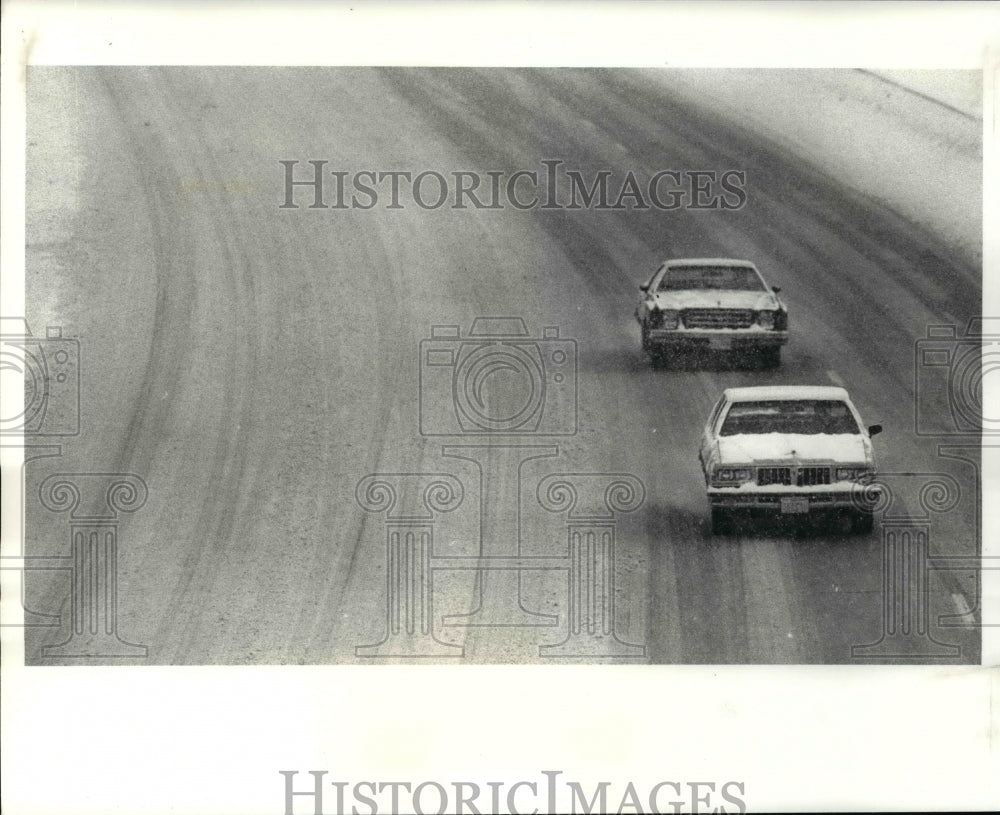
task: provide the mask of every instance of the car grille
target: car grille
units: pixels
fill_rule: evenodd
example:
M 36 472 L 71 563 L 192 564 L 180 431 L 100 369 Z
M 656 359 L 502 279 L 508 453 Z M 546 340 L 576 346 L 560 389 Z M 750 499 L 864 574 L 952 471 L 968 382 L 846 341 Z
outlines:
M 682 317 L 685 327 L 696 329 L 743 329 L 748 328 L 754 323 L 754 311 L 747 309 L 721 309 L 694 308 L 683 310 Z
M 766 486 L 774 484 L 787 485 L 791 485 L 791 475 L 790 468 L 786 467 L 760 467 L 757 473 L 757 482 L 759 486 Z
M 800 467 L 795 469 L 793 475 L 793 469 L 789 467 L 759 467 L 757 471 L 757 486 L 781 485 L 789 486 L 793 484 L 798 487 L 831 484 L 831 473 L 829 467 L 821 466 L 819 467 Z
M 831 483 L 830 472 L 830 467 L 804 467 L 797 470 L 797 486 L 806 486 L 825 485 Z

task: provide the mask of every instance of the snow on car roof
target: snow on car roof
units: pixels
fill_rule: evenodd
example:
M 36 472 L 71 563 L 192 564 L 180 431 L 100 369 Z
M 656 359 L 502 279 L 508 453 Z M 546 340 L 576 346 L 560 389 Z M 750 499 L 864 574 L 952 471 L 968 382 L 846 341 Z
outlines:
M 747 260 L 720 258 L 692 258 L 690 259 L 671 259 L 663 262 L 669 267 L 682 266 L 737 266 L 749 268 L 755 268 L 753 263 Z
M 743 402 L 795 400 L 850 400 L 847 391 L 843 387 L 827 386 L 758 386 L 756 387 L 745 387 L 729 388 L 724 391 L 724 395 L 729 402 Z

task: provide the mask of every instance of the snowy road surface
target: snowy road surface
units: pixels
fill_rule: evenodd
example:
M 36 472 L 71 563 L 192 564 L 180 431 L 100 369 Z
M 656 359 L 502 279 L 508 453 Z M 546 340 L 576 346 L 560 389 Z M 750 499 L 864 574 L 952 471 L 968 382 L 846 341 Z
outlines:
M 28 555 L 68 555 L 68 516 L 45 511 L 32 497 L 54 472 L 130 472 L 142 477 L 150 493 L 143 509 L 121 517 L 117 569 L 118 635 L 149 650 L 142 662 L 161 664 L 320 664 L 392 659 L 374 648 L 393 626 L 387 572 L 421 576 L 435 557 L 433 596 L 396 599 L 430 629 L 431 657 L 472 662 L 546 662 L 579 624 L 613 625 L 615 636 L 591 637 L 569 658 L 669 663 L 815 663 L 852 661 L 852 647 L 878 642 L 885 631 L 881 525 L 869 537 L 775 526 L 731 537 L 712 537 L 697 455 L 698 434 L 723 387 L 760 384 L 845 384 L 865 420 L 886 427 L 874 441 L 881 468 L 890 473 L 943 474 L 962 489 L 953 509 L 929 516 L 929 555 L 976 555 L 976 450 L 967 447 L 941 453 L 953 418 L 940 405 L 919 407 L 932 436 L 914 433 L 916 385 L 940 371 L 915 370 L 916 344 L 933 324 L 964 324 L 980 311 L 980 271 L 959 247 L 738 124 L 700 107 L 649 72 L 602 70 L 57 69 L 31 68 L 28 94 L 27 309 L 35 334 L 56 323 L 81 342 L 82 432 L 57 459 L 38 459 L 27 470 Z M 310 208 L 312 192 L 296 188 L 297 209 L 284 208 L 283 160 L 295 161 L 299 179 L 316 159 L 329 171 L 541 172 L 546 159 L 591 178 L 601 169 L 648 178 L 660 170 L 745 171 L 746 204 L 738 209 L 454 208 L 388 207 L 384 195 L 373 209 Z M 551 326 L 576 354 L 576 386 L 548 381 L 569 436 L 523 435 L 504 447 L 493 437 L 421 436 L 421 398 L 448 399 L 448 391 L 421 391 L 421 345 L 436 324 L 470 328 L 476 316 L 520 316 L 534 340 Z M 641 284 L 663 258 L 691 256 L 750 258 L 789 303 L 792 335 L 779 370 L 756 371 L 719 361 L 659 371 L 642 356 L 633 311 Z M 641 507 L 615 513 L 614 563 L 599 579 L 585 578 L 588 549 L 573 566 L 565 512 L 547 511 L 538 485 L 552 473 L 629 474 L 645 493 Z M 369 473 L 445 474 L 461 482 L 462 505 L 435 515 L 433 550 L 422 563 L 387 560 L 386 512 L 366 511 L 357 484 Z M 933 570 L 917 604 L 927 612 L 931 638 L 953 646 L 951 661 L 975 662 L 980 652 L 976 632 L 939 621 L 977 606 L 977 581 L 972 571 Z M 30 572 L 29 608 L 62 617 L 63 627 L 29 629 L 27 661 L 60 664 L 40 648 L 67 639 L 71 615 L 67 572 Z M 466 565 L 479 554 L 509 558 L 510 568 L 489 570 L 481 585 Z M 921 515 L 915 493 L 900 494 L 905 515 Z M 582 587 L 601 588 L 598 614 Z M 910 657 L 922 659 L 920 638 L 909 638 Z M 397 513 L 424 511 L 417 500 Z

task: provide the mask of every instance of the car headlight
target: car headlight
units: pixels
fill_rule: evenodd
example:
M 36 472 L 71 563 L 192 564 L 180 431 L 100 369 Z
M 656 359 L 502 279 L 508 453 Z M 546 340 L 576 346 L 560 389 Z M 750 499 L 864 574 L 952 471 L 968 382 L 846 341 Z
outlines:
M 772 330 L 783 331 L 787 330 L 788 324 L 788 319 L 787 312 L 780 308 L 777 310 L 762 310 L 757 312 L 757 320 L 759 325 L 766 330 Z
M 836 470 L 836 480 L 841 481 L 858 481 L 874 477 L 874 472 L 870 467 L 864 466 L 856 466 L 852 467 L 838 467 Z
M 667 309 L 654 312 L 653 317 L 653 327 L 655 328 L 672 330 L 677 328 L 679 323 L 679 311 Z
M 713 481 L 736 484 L 737 483 L 748 481 L 752 479 L 752 470 L 747 468 L 717 468 L 715 471 Z

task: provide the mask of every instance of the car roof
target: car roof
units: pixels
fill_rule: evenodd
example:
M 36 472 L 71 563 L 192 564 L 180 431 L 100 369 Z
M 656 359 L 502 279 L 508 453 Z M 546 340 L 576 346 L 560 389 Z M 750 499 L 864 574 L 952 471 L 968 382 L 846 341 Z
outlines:
M 848 393 L 845 388 L 830 386 L 758 386 L 756 387 L 745 387 L 729 388 L 724 391 L 724 395 L 727 401 L 734 402 L 773 401 L 809 399 L 822 400 L 837 400 L 850 401 Z
M 721 265 L 745 267 L 746 268 L 757 268 L 750 261 L 738 259 L 722 258 L 691 258 L 687 259 L 671 259 L 663 261 L 668 267 L 681 266 L 717 266 Z

